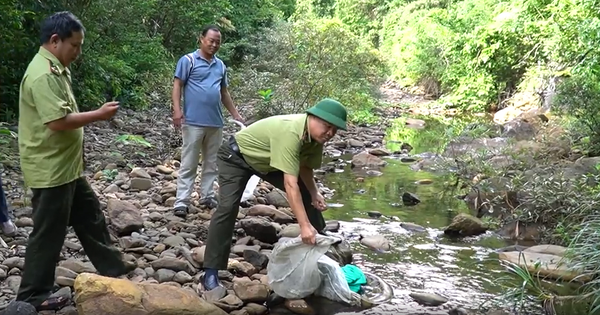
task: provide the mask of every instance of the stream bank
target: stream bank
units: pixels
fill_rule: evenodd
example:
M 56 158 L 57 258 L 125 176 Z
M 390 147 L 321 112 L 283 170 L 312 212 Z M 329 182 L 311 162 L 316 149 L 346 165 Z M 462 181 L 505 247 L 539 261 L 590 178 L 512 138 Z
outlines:
M 330 197 L 331 207 L 325 214 L 334 228 L 347 236 L 356 252 L 357 265 L 382 276 L 394 286 L 393 304 L 365 312 L 393 312 L 399 314 L 456 314 L 460 311 L 474 311 L 502 291 L 495 279 L 505 271 L 494 258 L 494 250 L 509 244 L 492 233 L 457 239 L 441 236 L 443 229 L 460 213 L 473 213 L 468 204 L 455 197 L 460 192 L 447 188 L 452 186 L 444 172 L 461 169 L 443 164 L 446 159 L 429 150 L 445 147 L 455 136 L 447 124 L 436 125 L 434 121 L 404 118 L 379 127 L 353 127 L 335 137 L 326 152 L 330 157 L 320 172 L 323 193 Z M 220 314 L 219 310 L 234 314 L 264 314 L 267 309 L 261 306 L 268 290 L 264 267 L 273 244 L 281 235 L 294 232 L 294 218 L 280 193 L 267 183 L 261 183 L 250 203 L 244 205 L 239 217 L 230 266 L 221 276 L 230 291 L 206 295 L 200 289 L 200 294 L 213 303 L 181 301 L 191 293 L 196 294 L 203 260 L 203 246 L 212 212 L 196 206 L 186 221 L 172 215 L 180 141 L 172 129 L 166 111 L 157 109 L 144 112 L 121 111 L 117 118 L 109 122 L 98 123 L 86 128 L 87 175 L 105 210 L 115 243 L 125 254 L 126 259 L 137 262 L 138 268 L 129 280 L 145 293 L 152 284 L 153 297 L 162 301 L 161 295 L 179 301 L 179 305 L 168 304 L 174 309 L 195 309 Z M 26 241 L 32 225 L 27 189 L 22 184 L 16 163 L 7 163 L 2 175 L 20 234 L 13 238 L 4 238 L 10 247 L 1 249 L 0 277 L 2 281 L 2 303 L 10 302 L 19 283 Z M 73 290 L 88 298 L 78 300 L 78 305 L 96 305 L 93 288 L 111 284 L 111 280 L 78 276 L 94 271 L 74 233 L 69 231 L 57 270 L 57 284 L 63 294 L 73 295 Z M 396 158 L 384 157 L 387 166 L 362 170 L 360 166 L 352 168 L 352 158 L 359 164 L 380 163 L 379 160 L 358 153 L 365 150 L 382 155 L 397 151 Z M 104 297 L 112 302 L 124 299 L 125 291 L 115 290 Z M 368 240 L 376 247 L 388 242 L 389 250 L 380 252 L 364 248 Z M 419 305 L 414 298 L 435 300 L 436 307 Z M 480 129 L 463 126 L 472 122 L 460 121 L 455 131 Z M 417 204 L 405 207 L 402 195 L 410 193 L 406 199 Z M 236 127 L 227 127 L 226 134 L 234 132 Z M 94 315 L 93 310 L 79 314 Z M 74 306 L 62 312 L 74 311 Z M 104 314 L 114 314 L 104 308 Z M 382 238 L 370 237 L 378 233 Z M 412 128 L 404 128 L 407 122 Z
M 562 295 L 574 294 L 579 285 L 556 282 L 559 276 L 568 281 L 579 274 L 570 267 L 557 265 L 565 253 L 565 248 L 558 246 L 529 246 L 548 242 L 546 226 L 525 221 L 520 217 L 506 215 L 517 208 L 531 206 L 527 191 L 515 192 L 514 200 L 507 200 L 516 188 L 516 179 L 522 174 L 533 176 L 531 172 L 554 167 L 554 172 L 542 174 L 560 174 L 569 180 L 597 171 L 598 159 L 584 157 L 574 152 L 565 156 L 556 153 L 566 149 L 557 136 L 549 141 L 540 141 L 543 136 L 557 134 L 560 127 L 540 124 L 544 120 L 537 115 L 527 118 L 520 117 L 501 126 L 484 119 L 465 122 L 455 137 L 448 137 L 448 123 L 436 131 L 436 120 L 426 119 L 416 128 L 404 128 L 406 122 L 415 120 L 401 119 L 387 130 L 387 146 L 392 155 L 384 158 L 387 162 L 384 167 L 378 167 L 374 157 L 362 159 L 373 162 L 368 171 L 348 168 L 328 176 L 325 180 L 327 187 L 335 189 L 334 199 L 345 205 L 327 214 L 331 218 L 341 218 L 348 234 L 381 234 L 391 241 L 393 249 L 387 253 L 375 253 L 362 246 L 355 247 L 365 258 L 363 262 L 366 269 L 383 273 L 396 286 L 396 301 L 400 306 L 415 302 L 408 295 L 415 290 L 440 294 L 478 314 L 485 308 L 499 315 L 503 308 L 510 308 L 512 300 L 506 300 L 504 305 L 497 306 L 481 305 L 496 299 L 518 285 L 519 278 L 509 275 L 497 258 L 525 266 L 518 256 L 524 254 L 531 272 L 540 271 L 545 277 L 541 284 Z M 451 224 L 458 212 L 480 217 L 492 228 L 486 233 L 460 239 L 441 237 L 443 229 Z M 587 303 L 565 303 L 555 306 L 557 314 L 583 313 Z M 402 206 L 402 197 L 406 192 L 415 193 L 423 201 L 414 206 Z M 408 157 L 398 149 L 398 144 L 411 138 L 413 149 Z M 539 303 L 530 295 L 526 303 L 530 312 L 540 312 Z M 459 187 L 448 181 L 448 174 L 453 174 L 461 179 Z M 425 227 L 424 231 L 415 231 L 413 223 Z M 560 193 L 555 186 L 547 194 Z M 536 261 L 541 263 L 537 270 L 533 270 Z M 508 276 L 508 281 L 497 281 Z M 374 155 L 382 155 L 379 149 Z

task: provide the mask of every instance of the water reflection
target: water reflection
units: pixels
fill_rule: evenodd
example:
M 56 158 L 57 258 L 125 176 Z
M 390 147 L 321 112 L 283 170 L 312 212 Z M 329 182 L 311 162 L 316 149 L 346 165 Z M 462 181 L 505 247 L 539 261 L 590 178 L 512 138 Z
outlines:
M 407 295 L 413 291 L 425 291 L 435 293 L 468 308 L 478 308 L 482 303 L 490 300 L 503 289 L 495 281 L 504 270 L 494 258 L 493 250 L 507 245 L 490 234 L 455 242 L 441 236 L 441 228 L 448 225 L 457 212 L 468 212 L 465 202 L 454 197 L 458 192 L 453 190 L 446 177 L 421 171 L 415 172 L 409 168 L 410 163 L 404 163 L 397 159 L 387 159 L 388 165 L 380 169 L 381 173 L 377 173 L 353 170 L 347 165 L 343 171 L 327 175 L 324 181 L 328 188 L 335 190 L 334 195 L 329 202 L 336 206 L 324 213 L 327 219 L 341 220 L 341 232 L 355 240 L 352 244 L 356 254 L 355 259 L 359 267 L 376 274 L 390 282 L 395 292 L 394 303 L 416 303 Z M 445 144 L 444 136 L 422 130 L 392 128 L 391 135 L 399 142 L 409 142 L 413 147 L 414 153 L 423 153 Z M 393 251 L 381 253 L 368 249 L 357 242 L 360 233 L 367 234 L 383 234 L 392 244 Z M 403 206 L 402 195 L 405 191 L 417 195 L 421 202 L 414 206 Z M 400 222 L 410 222 L 426 227 L 424 232 L 412 232 L 402 227 Z M 378 211 L 383 215 L 380 219 L 372 219 L 366 214 L 370 211 Z M 390 149 L 395 151 L 394 145 L 401 146 L 397 143 L 389 142 Z M 348 162 L 352 156 L 340 156 Z M 365 180 L 356 180 L 359 176 Z

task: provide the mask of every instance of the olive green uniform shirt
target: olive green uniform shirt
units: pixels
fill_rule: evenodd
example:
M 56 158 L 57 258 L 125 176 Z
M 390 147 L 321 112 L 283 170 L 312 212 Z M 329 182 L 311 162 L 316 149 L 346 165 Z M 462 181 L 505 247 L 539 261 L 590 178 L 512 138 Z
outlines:
M 273 116 L 260 120 L 235 134 L 235 138 L 246 161 L 252 168 L 261 173 L 266 173 L 280 170 L 287 174 L 299 176 L 300 165 L 313 169 L 317 169 L 321 167 L 323 151 L 323 145 L 311 139 L 307 127 L 307 114 L 293 114 Z
M 51 188 L 72 182 L 81 176 L 83 171 L 83 128 L 61 131 L 54 131 L 48 128 L 46 124 L 64 117 L 70 113 L 78 113 L 78 107 L 71 88 L 71 75 L 69 69 L 63 66 L 55 56 L 41 46 L 38 52 L 31 61 L 25 73 L 20 86 L 18 140 L 19 145 L 20 161 L 25 183 L 29 188 Z

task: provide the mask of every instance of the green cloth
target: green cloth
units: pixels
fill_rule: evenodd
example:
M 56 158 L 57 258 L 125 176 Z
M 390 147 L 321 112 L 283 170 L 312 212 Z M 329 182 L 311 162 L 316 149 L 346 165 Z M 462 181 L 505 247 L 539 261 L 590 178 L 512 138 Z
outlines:
M 361 285 L 366 285 L 367 281 L 366 277 L 361 269 L 354 265 L 350 264 L 341 267 L 349 286 L 352 291 L 357 293 L 361 290 Z

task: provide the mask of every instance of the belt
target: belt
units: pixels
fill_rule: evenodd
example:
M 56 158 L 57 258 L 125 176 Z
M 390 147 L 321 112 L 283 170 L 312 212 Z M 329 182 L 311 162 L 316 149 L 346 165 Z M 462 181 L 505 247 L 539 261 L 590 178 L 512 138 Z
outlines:
M 243 159 L 243 157 L 242 155 L 239 147 L 234 136 L 230 136 L 228 142 L 229 146 L 234 153 Z

